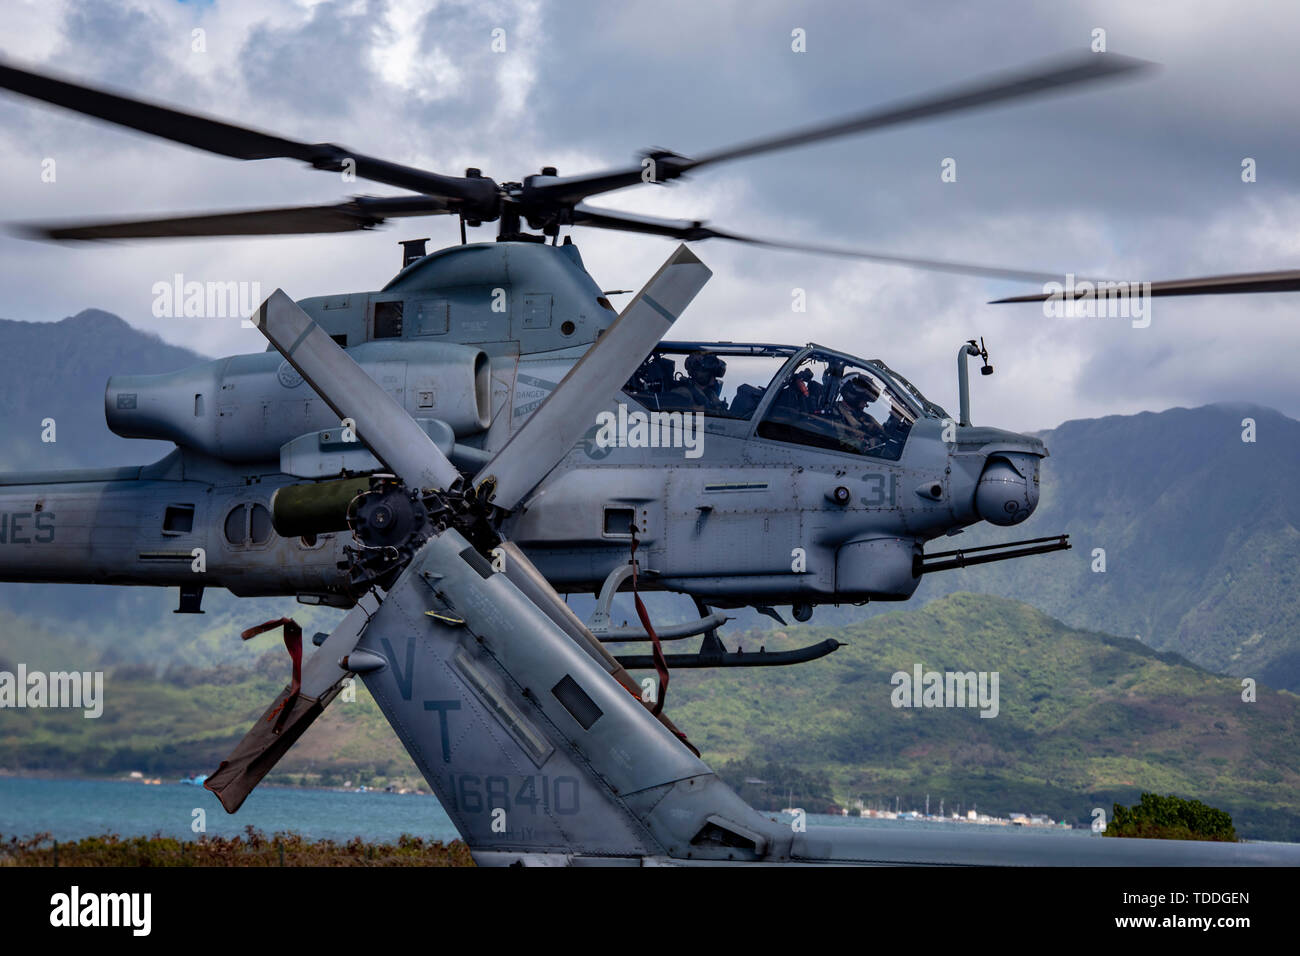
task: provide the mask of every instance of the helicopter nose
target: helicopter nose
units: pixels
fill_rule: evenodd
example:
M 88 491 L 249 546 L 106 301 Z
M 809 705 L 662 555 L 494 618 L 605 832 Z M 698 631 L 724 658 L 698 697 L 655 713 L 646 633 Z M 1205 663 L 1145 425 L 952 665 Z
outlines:
M 1024 454 L 1003 454 L 989 459 L 982 473 L 976 489 L 976 508 L 980 517 L 994 525 L 1009 526 L 1022 522 L 1032 514 L 1039 502 L 1039 456 Z

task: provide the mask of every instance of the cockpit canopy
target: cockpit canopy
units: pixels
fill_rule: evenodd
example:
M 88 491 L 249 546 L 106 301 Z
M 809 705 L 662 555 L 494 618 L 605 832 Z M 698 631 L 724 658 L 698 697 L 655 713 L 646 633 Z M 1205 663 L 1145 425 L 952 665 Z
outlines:
M 758 417 L 758 437 L 852 454 L 898 460 L 914 422 L 921 416 L 947 417 L 947 412 L 925 399 L 912 385 L 879 362 L 857 359 L 814 346 L 799 348 L 790 346 L 663 343 L 646 360 L 623 388 L 627 395 L 651 411 L 700 412 L 709 417 L 748 421 Z
M 679 411 L 699 411 L 708 416 L 747 420 L 752 417 L 770 384 L 799 349 L 776 347 L 748 347 L 743 351 L 704 347 L 676 346 L 664 343 L 650 355 L 625 386 L 624 392 L 650 410 Z

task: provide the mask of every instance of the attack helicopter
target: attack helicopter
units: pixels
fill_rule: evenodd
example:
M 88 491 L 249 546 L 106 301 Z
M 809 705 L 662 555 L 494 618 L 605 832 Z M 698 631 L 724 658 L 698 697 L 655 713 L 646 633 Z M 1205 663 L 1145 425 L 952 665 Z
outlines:
M 335 204 L 124 222 L 30 227 L 29 233 L 64 240 L 339 232 L 423 214 L 459 216 L 463 244 L 426 255 L 422 239 L 406 242 L 402 269 L 382 290 L 294 299 L 277 289 L 252 316 L 269 349 L 159 376 L 113 376 L 105 392 L 105 418 L 119 436 L 171 440 L 178 448 L 158 463 L 125 469 L 7 475 L 0 479 L 0 579 L 179 587 L 181 611 L 199 611 L 204 587 L 223 587 L 238 595 L 288 595 L 349 610 L 302 663 L 302 632 L 290 618 L 247 630 L 245 637 L 282 625 L 294 678 L 205 784 L 231 813 L 353 677 L 361 677 L 481 865 L 852 862 L 1045 862 L 1040 850 L 966 833 L 936 843 L 901 834 L 793 830 L 754 811 L 717 777 L 628 669 L 729 665 L 796 663 L 833 650 L 733 654 L 720 644 L 716 608 L 791 604 L 804 620 L 816 603 L 908 599 L 926 572 L 1068 548 L 1066 537 L 929 553 L 925 545 L 981 521 L 1014 527 L 1037 506 L 1041 440 L 970 423 L 967 362 L 976 356 L 992 372 L 982 341 L 959 346 L 960 411 L 955 419 L 884 363 L 813 344 L 674 342 L 663 338 L 711 273 L 683 244 L 620 313 L 590 275 L 563 227 L 586 226 L 695 240 L 719 239 L 1004 278 L 1051 280 L 1043 274 L 759 239 L 711 227 L 591 209 L 583 199 L 626 186 L 667 182 L 714 163 L 1121 76 L 1144 65 L 1112 54 L 991 80 L 841 121 L 690 158 L 656 149 L 628 168 L 561 178 L 555 169 L 500 185 L 472 168 L 459 178 L 390 163 L 330 144 L 304 144 L 1 64 L 0 88 L 235 159 L 291 158 L 411 191 Z M 609 598 L 631 578 L 633 586 L 689 594 L 702 617 L 662 637 L 705 636 L 698 655 L 666 655 L 638 597 L 642 630 L 610 628 Z M 1249 845 L 1180 846 L 1133 840 L 1070 846 L 1076 863 L 1277 863 L 1277 852 Z M 559 595 L 598 590 L 603 598 L 589 625 Z M 653 654 L 618 659 L 606 642 L 649 638 Z M 496 243 L 468 243 L 465 228 L 497 221 Z
M 663 638 L 704 637 L 700 653 L 671 655 L 673 667 L 802 663 L 834 650 L 834 642 L 784 653 L 728 652 L 716 634 L 728 608 L 790 605 L 801 622 L 821 603 L 907 600 L 927 572 L 1067 548 L 1064 537 L 926 555 L 924 544 L 980 521 L 1014 526 L 1036 507 L 1041 440 L 970 423 L 965 361 L 988 352 L 967 342 L 958 351 L 961 411 L 955 419 L 885 363 L 816 345 L 656 341 L 624 382 L 605 429 L 594 419 L 558 465 L 502 518 L 503 528 L 558 590 L 601 595 L 592 622 L 606 641 L 645 639 L 643 627 L 611 627 L 609 603 L 629 577 L 631 547 L 637 544 L 640 587 L 688 595 L 700 619 L 664 628 Z M 884 109 L 690 158 L 665 150 L 648 151 L 634 167 L 561 178 L 551 166 L 519 182 L 498 184 L 473 168 L 460 178 L 404 167 L 329 144 L 300 143 L 1 64 L 0 88 L 191 146 L 240 159 L 295 157 L 315 167 L 419 191 L 400 197 L 358 197 L 340 205 L 229 212 L 144 221 L 27 226 L 25 234 L 63 241 L 327 232 L 372 228 L 394 217 L 456 215 L 463 244 L 427 254 L 424 240 L 404 241 L 401 271 L 379 291 L 316 296 L 297 304 L 414 418 L 467 476 L 505 445 L 618 316 L 562 227 L 581 226 L 844 255 L 933 269 L 1044 281 L 1049 275 L 760 239 L 694 222 L 674 222 L 592 208 L 587 197 L 628 186 L 664 183 L 724 161 L 1125 76 L 1148 64 L 1113 54 L 1002 76 Z M 125 470 L 0 476 L 0 504 L 12 525 L 0 554 L 0 579 L 177 587 L 180 612 L 200 612 L 204 588 L 223 587 L 240 596 L 279 595 L 346 608 L 373 582 L 355 566 L 347 507 L 382 467 L 353 429 L 273 348 L 160 376 L 113 375 L 104 394 L 106 423 L 119 436 L 173 441 L 178 449 L 158 463 Z M 469 243 L 465 228 L 497 222 L 496 242 Z

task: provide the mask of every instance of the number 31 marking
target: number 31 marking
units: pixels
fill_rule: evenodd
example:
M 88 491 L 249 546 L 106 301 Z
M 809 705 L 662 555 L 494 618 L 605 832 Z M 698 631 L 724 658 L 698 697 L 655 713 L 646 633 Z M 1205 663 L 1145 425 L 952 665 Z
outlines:
M 861 478 L 867 486 L 867 494 L 861 498 L 861 503 L 867 507 L 893 507 L 894 501 L 895 475 L 869 474 Z

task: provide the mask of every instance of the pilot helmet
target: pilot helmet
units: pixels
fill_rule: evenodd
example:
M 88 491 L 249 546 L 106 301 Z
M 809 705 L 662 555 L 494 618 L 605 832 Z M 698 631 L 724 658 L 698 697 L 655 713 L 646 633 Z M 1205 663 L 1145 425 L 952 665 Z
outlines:
M 844 379 L 841 388 L 841 398 L 851 405 L 857 407 L 874 402 L 878 398 L 880 391 L 876 383 L 866 376 L 859 374 L 854 374 Z
M 720 378 L 726 373 L 726 364 L 718 355 L 701 351 L 697 351 L 690 354 L 685 361 L 685 369 L 692 378 L 696 377 L 697 372 L 706 374 L 709 378 Z

